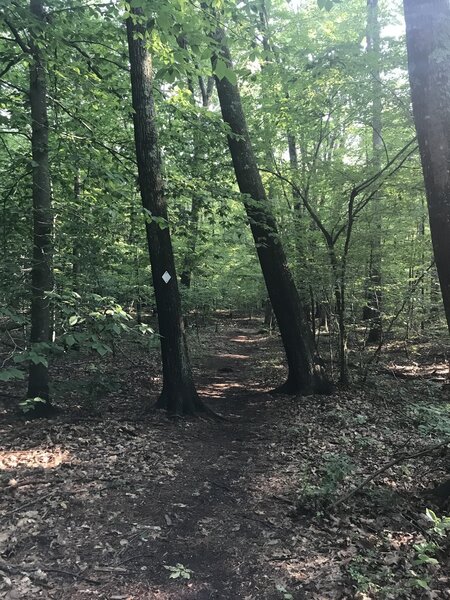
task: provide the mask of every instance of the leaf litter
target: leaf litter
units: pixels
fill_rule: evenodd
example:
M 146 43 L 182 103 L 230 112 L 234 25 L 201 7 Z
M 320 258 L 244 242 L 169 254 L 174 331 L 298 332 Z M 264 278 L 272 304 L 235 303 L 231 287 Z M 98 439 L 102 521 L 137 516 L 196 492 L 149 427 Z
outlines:
M 442 406 L 443 397 L 427 380 L 394 379 L 389 373 L 377 373 L 369 388 L 338 392 L 328 397 L 294 398 L 267 394 L 283 375 L 278 337 L 261 333 L 259 323 L 237 318 L 216 332 L 206 328 L 194 346 L 194 362 L 200 391 L 212 407 L 228 417 L 228 421 L 183 420 L 169 421 L 160 413 L 143 414 L 143 398 L 148 401 L 149 392 L 141 383 L 146 376 L 123 365 L 121 390 L 111 392 L 102 415 L 93 417 L 72 411 L 53 421 L 26 422 L 10 419 L 0 426 L 0 599 L 200 599 L 295 599 L 450 598 L 449 557 L 439 553 L 437 564 L 418 565 L 416 545 L 430 541 L 429 526 L 424 517 L 427 507 L 443 515 L 445 508 L 436 505 L 428 490 L 444 479 L 448 462 L 444 452 L 396 464 L 334 510 L 329 506 L 399 452 L 414 451 L 439 440 L 435 431 L 424 432 L 417 406 Z M 59 364 L 59 374 L 69 377 L 70 365 Z

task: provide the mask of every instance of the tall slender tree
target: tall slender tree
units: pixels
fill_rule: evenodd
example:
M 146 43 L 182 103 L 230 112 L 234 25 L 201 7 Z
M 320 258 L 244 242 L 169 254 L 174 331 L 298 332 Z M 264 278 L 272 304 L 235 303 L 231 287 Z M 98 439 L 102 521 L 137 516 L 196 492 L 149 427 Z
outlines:
M 31 275 L 31 332 L 30 337 L 31 349 L 39 349 L 40 360 L 30 361 L 27 397 L 32 399 L 38 397 L 46 402 L 35 403 L 34 415 L 45 415 L 53 410 L 50 402 L 48 365 L 43 355 L 43 350 L 50 340 L 51 319 L 49 294 L 53 287 L 52 262 L 52 232 L 53 222 L 50 173 L 49 166 L 49 130 L 47 110 L 47 81 L 45 52 L 43 50 L 43 35 L 46 25 L 44 6 L 42 0 L 30 0 L 31 18 L 29 52 L 31 58 L 30 67 L 30 82 L 29 95 L 31 115 L 32 177 L 33 215 L 33 253 Z
M 218 75 L 218 61 L 232 72 L 232 60 L 223 29 L 219 27 L 215 31 L 214 38 L 218 48 L 212 62 L 216 73 L 215 80 L 223 118 L 231 130 L 228 141 L 236 178 L 243 200 L 255 243 L 259 260 L 269 296 L 278 324 L 286 355 L 288 366 L 288 379 L 277 391 L 288 393 L 329 393 L 331 386 L 316 347 L 314 339 L 287 261 L 278 231 L 276 222 L 269 205 L 266 193 L 259 171 L 249 134 L 238 87 L 227 77 Z
M 146 19 L 141 8 L 134 8 L 126 21 L 129 53 L 135 141 L 139 184 L 143 208 L 146 214 L 146 231 L 158 317 L 163 369 L 163 388 L 157 404 L 157 408 L 165 408 L 170 414 L 190 414 L 206 410 L 196 391 L 185 336 L 177 277 L 169 227 L 167 206 L 164 190 L 161 160 L 155 116 L 155 108 L 153 92 L 153 83 L 154 75 L 152 57 L 147 47 L 148 39 L 146 25 Z
M 367 51 L 371 65 L 370 73 L 372 85 L 372 153 L 371 162 L 374 172 L 380 171 L 382 164 L 383 141 L 382 136 L 382 95 L 380 75 L 380 29 L 378 0 L 367 0 Z M 375 194 L 372 200 L 371 209 L 371 228 L 370 253 L 367 296 L 367 304 L 364 311 L 364 317 L 369 323 L 368 343 L 377 343 L 381 340 L 382 330 L 381 303 L 382 298 L 381 289 L 381 238 L 382 222 L 381 199 L 380 194 Z
M 184 257 L 182 270 L 180 277 L 180 283 L 190 289 L 193 269 L 195 264 L 195 253 L 199 229 L 199 223 L 202 206 L 202 195 L 195 190 L 192 199 L 191 208 L 189 218 L 189 229 L 187 241 L 187 250 Z M 192 141 L 193 145 L 192 172 L 194 176 L 198 176 L 202 155 L 202 144 L 200 122 L 198 127 L 194 127 Z M 198 80 L 202 100 L 201 104 L 202 108 L 207 109 L 210 103 L 212 93 L 214 89 L 214 82 L 212 77 L 207 78 L 206 85 L 202 76 L 199 76 Z M 191 102 L 196 107 L 196 97 L 194 83 L 192 78 L 188 76 L 188 87 L 191 94 Z M 200 121 L 199 116 L 196 120 Z
M 432 241 L 447 322 L 450 332 L 450 132 L 450 73 L 448 67 L 450 60 L 450 5 L 448 0 L 404 0 L 404 7 L 408 56 L 408 64 L 414 120 L 416 127 L 426 191 Z

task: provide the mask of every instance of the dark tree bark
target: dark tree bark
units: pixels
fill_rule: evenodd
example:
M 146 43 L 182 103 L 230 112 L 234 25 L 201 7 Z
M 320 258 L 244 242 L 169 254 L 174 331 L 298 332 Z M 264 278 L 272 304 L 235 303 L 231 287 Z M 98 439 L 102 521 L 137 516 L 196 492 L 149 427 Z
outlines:
M 259 172 L 249 135 L 238 88 L 225 78 L 215 77 L 223 119 L 230 127 L 233 135 L 228 136 L 228 143 L 237 181 L 243 200 L 256 246 L 258 256 L 268 292 L 277 321 L 286 354 L 289 371 L 287 381 L 277 391 L 288 393 L 328 393 L 331 387 L 322 362 L 317 352 L 314 339 L 288 264 L 277 229 L 275 218 L 271 212 L 264 187 Z M 223 31 L 217 30 L 215 36 L 219 49 L 220 57 L 228 66 L 232 65 L 230 53 L 225 43 Z
M 409 75 L 410 79 L 412 103 L 425 183 L 432 240 L 436 264 L 441 287 L 446 318 L 450 332 L 450 131 L 450 5 L 448 0 L 404 0 Z
M 30 343 L 32 348 L 38 346 L 39 355 L 44 353 L 45 344 L 49 344 L 51 321 L 49 293 L 53 288 L 52 259 L 52 231 L 53 223 L 48 143 L 49 133 L 47 111 L 47 81 L 45 56 L 41 49 L 41 32 L 45 25 L 44 7 L 42 0 L 30 0 L 31 17 L 39 24 L 39 29 L 32 26 L 29 52 L 31 57 L 29 100 L 30 98 L 32 138 L 31 136 L 33 166 L 32 173 L 33 219 L 33 253 L 31 275 L 31 322 Z M 54 411 L 50 401 L 48 366 L 41 363 L 37 364 L 30 362 L 27 397 L 32 398 L 38 397 L 46 401 L 37 403 L 32 416 L 45 416 Z
M 372 199 L 371 214 L 371 230 L 370 255 L 367 296 L 367 304 L 363 313 L 364 318 L 370 322 L 367 342 L 372 343 L 377 343 L 381 340 L 382 328 L 381 303 L 382 299 L 381 290 L 381 229 L 382 225 L 381 216 L 380 195 L 376 194 Z M 380 26 L 378 16 L 378 0 L 367 0 L 367 51 L 373 63 L 371 67 L 372 89 L 372 163 L 374 172 L 380 171 L 383 145 L 382 134 L 382 102 L 380 72 Z
M 155 118 L 155 110 L 153 92 L 153 74 L 152 58 L 146 47 L 146 32 L 141 9 L 134 9 L 126 22 L 130 62 L 134 128 L 140 192 L 143 206 L 146 212 L 146 229 L 158 317 L 163 369 L 163 388 L 157 404 L 157 408 L 165 408 L 171 414 L 193 414 L 207 409 L 198 396 L 193 379 L 184 330 L 179 292 L 170 233 L 168 226 L 168 216 L 161 169 L 161 160 Z M 163 278 L 166 271 L 170 278 L 166 284 Z

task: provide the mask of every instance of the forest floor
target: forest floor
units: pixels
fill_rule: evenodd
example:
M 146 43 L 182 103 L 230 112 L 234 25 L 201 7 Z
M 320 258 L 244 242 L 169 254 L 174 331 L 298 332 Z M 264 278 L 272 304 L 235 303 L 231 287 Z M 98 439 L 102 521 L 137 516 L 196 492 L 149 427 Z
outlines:
M 194 419 L 170 421 L 158 412 L 143 415 L 143 408 L 157 394 L 158 370 L 156 356 L 128 349 L 94 367 L 92 358 L 79 353 L 59 359 L 52 369 L 64 410 L 56 419 L 35 422 L 17 418 L 9 401 L 0 408 L 0 551 L 0 598 L 9 600 L 36 599 L 175 600 L 200 599 L 247 600 L 414 598 L 450 598 L 450 559 L 443 550 L 414 546 L 435 541 L 425 514 L 427 507 L 442 515 L 448 507 L 437 506 L 429 489 L 447 478 L 448 458 L 436 452 L 414 459 L 404 459 L 338 506 L 331 505 L 394 457 L 415 452 L 442 440 L 450 419 L 450 402 L 439 380 L 445 367 L 432 348 L 421 347 L 415 363 L 394 348 L 366 387 L 336 392 L 332 396 L 296 398 L 268 393 L 285 375 L 278 336 L 262 332 L 260 320 L 222 319 L 190 336 L 198 388 L 208 405 L 225 416 L 225 421 Z M 89 396 L 91 407 L 79 399 Z M 12 396 L 22 390 L 10 387 Z

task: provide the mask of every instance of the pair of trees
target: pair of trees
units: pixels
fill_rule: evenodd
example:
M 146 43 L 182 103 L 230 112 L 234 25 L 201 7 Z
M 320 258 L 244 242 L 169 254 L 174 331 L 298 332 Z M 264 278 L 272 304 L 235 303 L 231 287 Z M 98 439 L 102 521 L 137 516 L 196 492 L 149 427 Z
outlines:
M 191 413 L 204 408 L 195 391 L 183 327 L 180 301 L 169 229 L 159 227 L 160 219 L 167 221 L 167 208 L 165 203 L 161 172 L 161 164 L 155 120 L 153 94 L 153 74 L 151 56 L 146 46 L 146 17 L 142 9 L 133 9 L 127 21 L 128 40 L 130 55 L 136 149 L 138 161 L 139 180 L 143 206 L 151 215 L 147 228 L 147 235 L 158 314 L 163 365 L 163 390 L 157 405 L 177 413 Z M 252 147 L 237 86 L 231 75 L 219 77 L 216 72 L 215 80 L 223 118 L 230 128 L 228 142 L 238 185 L 241 191 L 269 296 L 276 316 L 286 354 L 289 372 L 287 382 L 278 390 L 290 393 L 329 392 L 330 384 L 315 346 L 315 342 L 289 268 L 278 233 L 275 219 L 271 213 Z M 232 73 L 232 63 L 224 32 L 213 20 L 213 28 L 209 33 L 213 46 L 212 65 L 217 72 L 217 62 L 222 60 L 228 73 Z M 171 281 L 164 281 L 164 274 L 173 274 Z M 209 7 L 203 3 L 203 10 L 208 11 Z
M 147 46 L 149 16 L 140 8 L 131 8 L 126 22 L 130 65 L 136 154 L 142 203 L 146 213 L 146 230 L 158 316 L 163 368 L 163 389 L 157 405 L 175 413 L 191 413 L 205 409 L 195 390 L 183 326 L 180 298 L 170 235 L 153 98 L 154 75 L 151 55 Z M 209 31 L 213 66 L 216 70 L 216 84 L 224 120 L 230 127 L 229 144 L 239 187 L 245 199 L 245 205 L 267 287 L 279 325 L 289 368 L 288 381 L 279 390 L 289 392 L 325 392 L 331 388 L 317 352 L 312 334 L 282 247 L 275 220 L 270 210 L 251 144 L 237 86 L 233 79 L 231 59 L 223 31 L 216 27 L 215 17 L 213 30 Z M 33 350 L 41 351 L 48 346 L 51 337 L 52 239 L 51 176 L 49 166 L 49 130 L 47 114 L 47 64 L 45 48 L 48 17 L 42 0 L 31 0 L 29 8 L 29 34 L 27 42 L 9 19 L 4 21 L 21 50 L 30 57 L 30 111 L 32 126 L 31 140 L 33 161 L 33 238 L 31 328 L 30 344 Z M 36 415 L 44 415 L 51 412 L 47 361 L 43 359 L 30 364 L 27 396 L 43 400 L 36 407 Z M 229 76 L 217 75 L 217 62 L 224 64 Z

